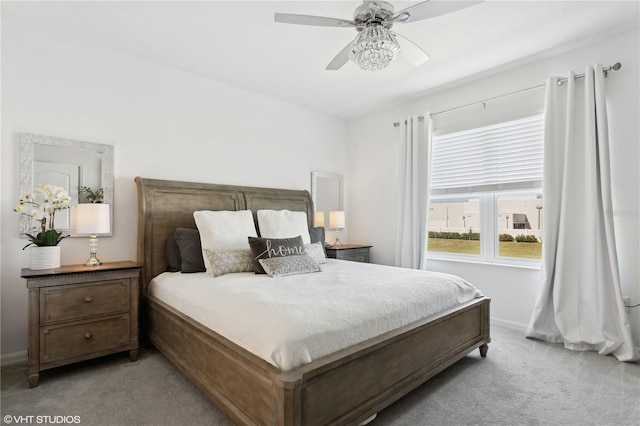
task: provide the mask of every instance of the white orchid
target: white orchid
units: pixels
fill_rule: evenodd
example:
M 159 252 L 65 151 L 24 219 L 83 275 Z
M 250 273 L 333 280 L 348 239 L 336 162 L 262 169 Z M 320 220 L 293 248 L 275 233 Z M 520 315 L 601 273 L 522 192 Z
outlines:
M 71 207 L 71 198 L 63 187 L 59 186 L 38 184 L 35 192 L 37 197 L 27 194 L 19 200 L 19 204 L 14 210 L 17 214 L 25 215 L 38 220 L 40 222 L 39 231 L 36 236 L 29 234 L 24 234 L 31 242 L 25 248 L 32 244 L 40 246 L 46 246 L 57 245 L 64 237 L 62 233 L 55 230 L 55 211 L 67 209 Z M 40 203 L 35 199 L 39 197 L 43 198 Z M 27 206 L 31 208 L 29 212 L 26 212 Z

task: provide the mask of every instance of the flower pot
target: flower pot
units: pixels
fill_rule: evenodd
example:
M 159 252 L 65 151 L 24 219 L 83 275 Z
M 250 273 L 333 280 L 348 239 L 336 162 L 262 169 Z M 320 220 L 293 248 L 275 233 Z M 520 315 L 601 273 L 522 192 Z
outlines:
M 32 246 L 30 249 L 30 269 L 36 270 L 47 269 L 51 269 L 60 267 L 61 251 L 60 246 Z

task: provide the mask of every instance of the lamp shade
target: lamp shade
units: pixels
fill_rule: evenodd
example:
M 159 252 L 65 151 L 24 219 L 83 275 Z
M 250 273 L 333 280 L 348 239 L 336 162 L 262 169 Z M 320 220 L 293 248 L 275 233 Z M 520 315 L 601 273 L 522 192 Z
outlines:
M 324 227 L 325 225 L 325 215 L 323 211 L 317 211 L 316 213 L 315 211 L 314 222 L 314 226 L 317 227 Z
M 335 229 L 341 229 L 345 227 L 345 212 L 343 211 L 331 211 L 330 214 L 329 227 Z
M 76 233 L 93 234 L 110 233 L 110 209 L 108 204 L 92 203 L 84 203 L 82 204 L 78 204 L 76 214 Z

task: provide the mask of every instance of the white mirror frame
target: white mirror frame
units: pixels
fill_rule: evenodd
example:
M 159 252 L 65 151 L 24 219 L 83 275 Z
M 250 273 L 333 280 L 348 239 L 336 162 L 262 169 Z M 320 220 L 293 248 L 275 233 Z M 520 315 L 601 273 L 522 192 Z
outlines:
M 338 210 L 344 210 L 343 197 L 344 188 L 343 177 L 341 174 L 312 171 L 311 173 L 312 177 L 311 182 L 311 193 L 315 211 L 319 211 L 318 208 L 317 201 L 319 189 L 319 185 L 323 185 L 322 184 L 323 179 L 333 179 L 339 181 Z M 327 221 L 324 228 L 329 229 L 329 225 Z
M 20 155 L 20 196 L 34 192 L 34 147 L 37 145 L 42 145 L 66 148 L 81 151 L 89 151 L 101 154 L 104 154 L 101 166 L 101 184 L 104 191 L 103 203 L 110 205 L 110 232 L 96 235 L 105 236 L 113 236 L 113 198 L 114 176 L 114 151 L 113 146 L 109 145 L 41 135 L 24 133 L 19 135 L 21 148 Z M 30 231 L 31 222 L 29 217 L 20 215 L 20 234 L 21 236 Z M 63 232 L 69 233 L 71 237 L 83 237 L 87 235 L 75 233 L 73 229 L 62 229 Z M 73 205 L 77 204 L 77 200 L 72 200 Z

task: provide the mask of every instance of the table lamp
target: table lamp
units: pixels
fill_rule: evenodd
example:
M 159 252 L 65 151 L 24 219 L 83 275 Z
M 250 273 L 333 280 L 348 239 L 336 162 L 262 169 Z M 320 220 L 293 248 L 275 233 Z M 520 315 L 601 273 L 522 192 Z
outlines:
M 96 234 L 107 233 L 110 231 L 110 209 L 108 204 L 94 203 L 88 203 L 86 204 L 78 204 L 76 214 L 76 232 L 83 234 L 90 234 L 90 258 L 85 262 L 85 266 L 99 266 L 102 262 L 97 257 L 97 239 Z
M 329 219 L 329 227 L 335 230 L 335 236 L 336 240 L 335 241 L 334 248 L 340 248 L 339 234 L 340 230 L 345 227 L 345 211 L 331 211 Z

